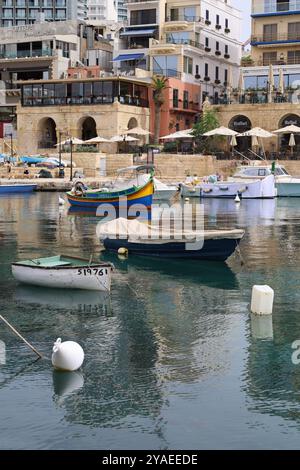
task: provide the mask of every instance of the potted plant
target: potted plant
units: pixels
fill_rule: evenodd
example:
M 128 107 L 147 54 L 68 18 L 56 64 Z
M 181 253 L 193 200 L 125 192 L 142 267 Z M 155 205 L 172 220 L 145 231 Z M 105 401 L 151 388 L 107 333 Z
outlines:
M 230 58 L 230 54 L 226 53 L 225 52 L 224 57 L 225 59 L 229 59 Z
M 219 24 L 216 24 L 215 28 L 218 30 L 219 30 L 223 27 Z
M 217 50 L 216 49 L 215 54 L 216 56 L 220 56 L 221 55 L 221 51 Z
M 206 82 L 210 81 L 210 77 L 209 76 L 205 76 L 204 78 L 204 82 L 205 80 Z
M 205 51 L 208 52 L 212 51 L 211 50 L 211 48 L 209 47 L 205 47 Z
M 209 26 L 210 24 L 211 26 L 211 21 L 207 19 L 205 20 L 205 24 Z
M 230 28 L 225 28 L 225 33 L 230 33 L 231 29 L 230 31 Z

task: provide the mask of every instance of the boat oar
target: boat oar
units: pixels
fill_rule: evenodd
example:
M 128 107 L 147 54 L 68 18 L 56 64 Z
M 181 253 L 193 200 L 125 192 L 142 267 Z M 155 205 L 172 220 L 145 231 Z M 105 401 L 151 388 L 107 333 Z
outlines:
M 41 353 L 40 353 L 24 338 L 9 322 L 1 315 L 0 314 L 0 319 L 19 337 L 35 354 L 41 358 L 43 357 Z

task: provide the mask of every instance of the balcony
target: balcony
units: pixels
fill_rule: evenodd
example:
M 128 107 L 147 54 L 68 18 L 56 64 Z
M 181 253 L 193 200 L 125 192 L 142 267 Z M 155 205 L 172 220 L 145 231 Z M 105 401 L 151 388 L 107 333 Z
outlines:
M 296 12 L 300 12 L 300 0 L 292 0 L 284 2 L 276 1 L 263 1 L 258 4 L 255 4 L 252 9 L 252 16 L 265 16 L 282 15 L 286 15 L 291 14 Z
M 298 32 L 292 33 L 276 34 L 268 35 L 252 36 L 251 39 L 251 45 L 262 45 L 272 43 L 281 43 L 285 44 L 287 43 L 289 44 L 293 42 L 300 42 L 300 31 Z
M 251 67 L 260 66 L 258 67 L 264 66 L 275 65 L 273 66 L 290 65 L 299 65 L 300 63 L 300 57 L 292 57 L 294 58 L 274 59 L 270 58 L 257 61 L 249 61 L 249 63 L 245 62 L 242 63 L 242 67 Z
M 150 3 L 148 2 L 152 3 L 160 1 L 158 0 L 125 0 L 124 3 L 124 5 L 128 4 L 137 3 Z
M 178 99 L 171 99 L 170 102 L 170 109 L 175 110 L 173 111 L 190 112 L 194 112 L 192 113 L 200 112 L 200 103 L 186 100 Z
M 293 103 L 293 97 L 295 90 L 291 88 L 287 88 L 283 94 L 277 91 L 273 92 L 270 97 L 266 90 L 258 89 L 250 89 L 241 94 L 236 90 L 229 94 L 223 93 L 217 98 L 213 100 L 212 104 L 219 105 L 253 105 L 270 104 L 274 103 L 278 104 L 283 103 Z
M 194 47 L 199 49 L 204 50 L 204 45 L 195 41 L 191 40 L 181 39 L 173 39 L 168 37 L 167 39 L 166 37 L 166 43 L 170 44 L 181 45 L 186 45 Z
M 0 53 L 0 59 L 12 59 L 29 58 L 44 57 L 53 55 L 53 51 L 50 49 L 42 49 L 40 50 L 35 50 L 29 51 L 31 50 L 24 51 L 8 52 L 4 52 Z
M 196 16 L 180 15 L 176 15 L 178 16 L 172 16 L 168 17 L 168 15 L 165 19 L 165 22 L 184 22 L 199 23 L 203 23 L 204 21 L 204 19 L 202 17 Z

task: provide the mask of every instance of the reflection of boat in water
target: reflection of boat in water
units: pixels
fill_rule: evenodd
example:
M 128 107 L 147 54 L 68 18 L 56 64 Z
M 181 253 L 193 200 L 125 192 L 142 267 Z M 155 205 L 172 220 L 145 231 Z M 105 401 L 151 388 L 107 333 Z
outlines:
M 4 185 L 0 184 L 0 194 L 24 194 L 31 193 L 37 189 L 37 185 L 31 184 L 8 184 Z
M 76 216 L 81 217 L 97 217 L 97 221 L 101 223 L 101 221 L 106 222 L 109 220 L 120 217 L 121 213 L 116 207 L 115 214 L 109 214 L 107 216 L 100 214 L 98 209 L 96 206 L 95 208 L 78 206 L 70 206 L 68 210 L 68 215 Z M 129 208 L 124 215 L 129 219 L 140 217 L 144 218 L 144 220 L 151 220 L 151 211 L 144 211 L 141 213 L 137 212 L 133 209 Z
M 18 285 L 16 289 L 15 300 L 18 301 L 27 303 L 53 306 L 56 308 L 71 309 L 76 313 L 96 313 L 108 315 L 111 313 L 110 295 L 106 292 L 96 291 L 72 290 L 54 290 L 49 288 L 45 288 L 33 286 Z
M 133 270 L 147 272 L 153 275 L 153 279 L 158 274 L 177 279 L 179 282 L 186 281 L 213 288 L 217 288 L 225 290 L 235 290 L 239 288 L 238 281 L 235 274 L 227 264 L 222 262 L 188 261 L 184 263 L 177 260 L 168 260 L 168 263 L 162 263 L 161 260 L 153 258 L 146 258 L 132 257 L 120 259 L 111 253 L 107 252 L 102 252 L 101 259 L 109 261 L 113 261 L 116 269 L 122 272 L 129 272 Z

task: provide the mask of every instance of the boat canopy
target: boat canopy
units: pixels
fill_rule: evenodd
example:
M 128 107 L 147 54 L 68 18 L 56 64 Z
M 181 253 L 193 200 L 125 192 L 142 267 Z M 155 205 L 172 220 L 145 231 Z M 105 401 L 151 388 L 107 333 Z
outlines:
M 173 241 L 188 241 L 210 239 L 220 239 L 224 238 L 235 239 L 241 239 L 244 234 L 244 230 L 235 229 L 231 230 L 205 230 L 201 231 L 177 230 L 174 227 L 169 229 L 159 224 L 152 225 L 140 222 L 136 219 L 130 220 L 123 218 L 119 218 L 100 225 L 98 234 L 101 240 L 108 239 L 123 239 L 133 243 L 147 243 L 151 244 L 158 243 L 169 243 Z

